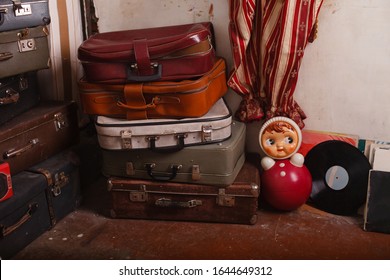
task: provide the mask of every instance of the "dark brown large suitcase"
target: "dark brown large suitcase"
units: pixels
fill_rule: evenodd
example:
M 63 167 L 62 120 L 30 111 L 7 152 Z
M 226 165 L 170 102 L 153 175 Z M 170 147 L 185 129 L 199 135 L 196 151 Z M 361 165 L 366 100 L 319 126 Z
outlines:
M 47 101 L 39 104 L 35 107 L 24 113 L 16 117 L 2 126 L 0 132 L 0 153 L 2 160 L 9 163 L 12 175 L 26 169 L 79 142 L 79 134 L 77 108 L 76 102 L 51 101 Z
M 256 166 L 246 161 L 234 183 L 227 187 L 219 187 L 207 185 L 172 183 L 164 183 L 153 181 L 127 179 L 115 177 L 108 178 L 108 189 L 111 196 L 111 201 L 112 205 L 111 214 L 112 218 L 123 218 L 146 219 L 187 221 L 228 223 L 251 224 L 255 224 L 257 220 L 258 198 L 260 190 L 260 185 L 259 172 Z

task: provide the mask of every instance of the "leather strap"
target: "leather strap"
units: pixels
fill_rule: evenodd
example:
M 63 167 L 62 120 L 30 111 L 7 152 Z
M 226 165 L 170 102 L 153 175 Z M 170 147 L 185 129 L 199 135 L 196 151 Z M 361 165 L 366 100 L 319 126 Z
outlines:
M 150 58 L 148 49 L 147 40 L 145 39 L 138 39 L 133 41 L 135 58 L 137 64 L 138 74 L 144 76 L 148 76 L 153 74 L 153 70 L 151 66 Z
M 143 95 L 143 84 L 141 83 L 129 83 L 131 84 L 126 84 L 124 87 L 124 97 L 127 105 L 130 105 L 134 107 L 145 107 L 146 103 L 145 99 Z M 127 119 L 147 119 L 147 111 L 145 110 L 131 110 L 127 112 Z

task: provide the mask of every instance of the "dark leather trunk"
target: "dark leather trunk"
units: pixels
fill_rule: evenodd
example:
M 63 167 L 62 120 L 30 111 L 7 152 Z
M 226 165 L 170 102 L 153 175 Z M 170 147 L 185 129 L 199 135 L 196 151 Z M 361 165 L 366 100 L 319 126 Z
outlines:
M 111 217 L 117 218 L 152 219 L 203 222 L 234 223 L 245 224 L 255 224 L 257 220 L 258 199 L 260 183 L 259 172 L 256 166 L 248 162 L 246 162 L 232 185 L 225 187 L 221 187 L 206 185 L 171 183 L 162 183 L 154 181 L 136 180 L 113 177 L 108 179 L 108 188 L 112 201 Z
M 77 110 L 77 104 L 73 102 L 51 101 L 53 102 L 44 102 L 4 124 L 0 132 L 0 154 L 5 162 L 9 163 L 12 175 L 26 169 L 79 142 L 79 134 Z

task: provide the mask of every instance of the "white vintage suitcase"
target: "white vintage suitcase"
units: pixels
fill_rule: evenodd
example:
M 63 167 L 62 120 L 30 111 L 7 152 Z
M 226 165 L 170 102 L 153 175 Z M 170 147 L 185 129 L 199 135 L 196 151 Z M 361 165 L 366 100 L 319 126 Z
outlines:
M 231 134 L 232 115 L 224 100 L 220 98 L 207 114 L 199 118 L 167 119 L 128 120 L 98 116 L 95 123 L 99 144 L 101 148 L 111 150 L 151 149 L 157 151 L 173 151 L 180 150 L 186 146 L 196 145 L 220 142 L 229 138 Z

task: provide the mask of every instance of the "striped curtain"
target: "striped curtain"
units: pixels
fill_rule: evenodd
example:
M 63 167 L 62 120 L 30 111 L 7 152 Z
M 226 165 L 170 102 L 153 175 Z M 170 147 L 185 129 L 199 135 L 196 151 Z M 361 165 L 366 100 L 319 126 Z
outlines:
M 293 97 L 294 92 L 298 78 L 299 69 L 306 45 L 315 39 L 317 17 L 323 0 L 229 0 L 229 32 L 234 64 L 228 80 L 229 87 L 242 96 L 242 101 L 236 115 L 242 122 L 248 122 L 265 118 L 268 119 L 275 116 L 285 116 L 294 120 L 300 128 L 304 127 L 305 114 Z

